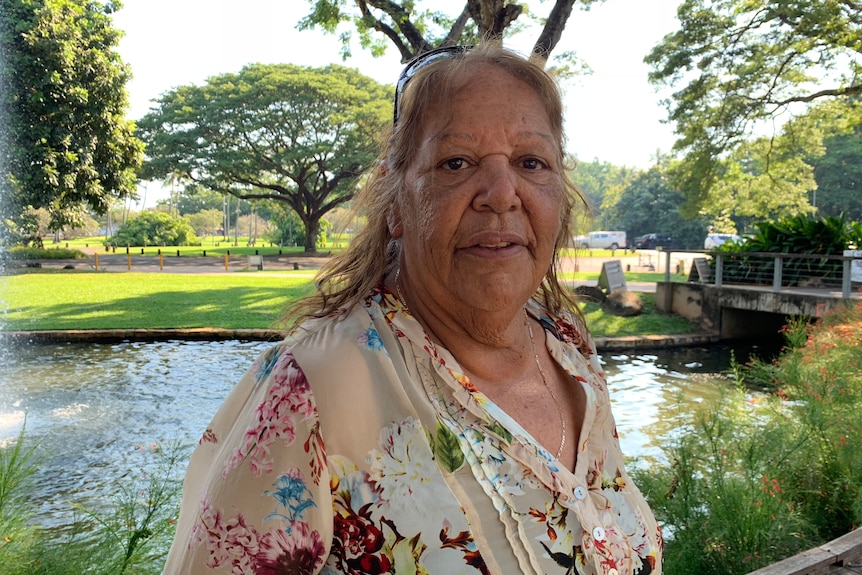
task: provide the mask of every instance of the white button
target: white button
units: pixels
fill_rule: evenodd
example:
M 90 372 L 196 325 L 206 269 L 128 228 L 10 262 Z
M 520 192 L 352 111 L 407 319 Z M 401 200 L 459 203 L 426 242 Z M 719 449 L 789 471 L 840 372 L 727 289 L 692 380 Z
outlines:
M 582 500 L 586 498 L 587 494 L 587 490 L 582 486 L 577 486 L 574 490 L 574 495 L 578 500 Z
M 605 538 L 606 534 L 604 528 L 600 527 L 595 527 L 592 532 L 594 540 L 599 541 L 603 541 Z
M 618 575 L 618 573 L 617 569 L 612 568 L 608 571 L 607 575 Z

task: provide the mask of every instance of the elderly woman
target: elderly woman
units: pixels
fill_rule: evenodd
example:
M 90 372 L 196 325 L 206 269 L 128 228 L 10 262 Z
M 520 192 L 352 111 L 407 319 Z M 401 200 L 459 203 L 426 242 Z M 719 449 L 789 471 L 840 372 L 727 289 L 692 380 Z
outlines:
M 260 357 L 220 408 L 190 461 L 176 536 L 164 573 L 301 574 L 644 574 L 661 572 L 661 533 L 644 499 L 626 474 L 611 412 L 606 381 L 594 347 L 568 291 L 557 281 L 557 253 L 570 235 L 569 218 L 580 197 L 565 176 L 561 100 L 555 83 L 539 65 L 501 48 L 485 45 L 472 49 L 457 47 L 431 51 L 407 65 L 397 85 L 393 131 L 358 201 L 369 222 L 342 257 L 335 257 L 321 273 L 318 293 L 299 303 L 297 325 L 287 339 Z

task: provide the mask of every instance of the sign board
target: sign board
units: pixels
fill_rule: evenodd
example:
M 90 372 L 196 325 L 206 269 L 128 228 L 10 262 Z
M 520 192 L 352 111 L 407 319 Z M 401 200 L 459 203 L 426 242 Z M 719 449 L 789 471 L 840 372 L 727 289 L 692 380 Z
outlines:
M 258 271 L 263 269 L 263 257 L 259 255 L 248 255 L 248 267 L 257 267 Z
M 602 270 L 598 282 L 598 287 L 609 293 L 619 289 L 627 289 L 625 278 L 622 269 L 622 265 L 620 260 L 611 260 L 603 263 Z
M 858 282 L 862 283 L 862 250 L 845 250 L 842 254 L 846 257 L 850 257 L 854 258 L 851 264 L 851 282 Z
M 693 258 L 691 270 L 688 279 L 689 282 L 699 281 L 701 283 L 711 283 L 712 279 L 710 266 L 707 258 L 700 257 L 698 258 Z

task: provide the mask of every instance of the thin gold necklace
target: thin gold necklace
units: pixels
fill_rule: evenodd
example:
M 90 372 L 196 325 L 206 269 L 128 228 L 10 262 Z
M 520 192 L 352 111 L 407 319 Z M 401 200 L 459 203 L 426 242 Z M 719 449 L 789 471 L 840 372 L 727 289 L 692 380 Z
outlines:
M 545 388 L 551 397 L 557 409 L 561 427 L 561 441 L 555 458 L 559 460 L 562 455 L 566 440 L 566 422 L 563 410 L 556 396 L 548 383 L 546 376 L 539 359 L 534 339 L 533 332 L 526 309 L 524 309 L 525 321 L 528 331 L 535 362 L 543 384 Z M 400 285 L 400 265 L 396 271 L 394 281 L 397 299 L 401 305 L 405 310 L 409 310 Z
M 400 284 L 400 265 L 396 271 L 394 281 L 396 292 L 396 297 L 399 302 L 405 311 L 409 311 L 409 309 L 403 295 Z
M 563 452 L 566 440 L 566 423 L 563 410 L 556 396 L 548 383 L 546 376 L 542 367 L 538 356 L 532 328 L 526 308 L 524 309 L 525 319 L 529 334 L 532 349 L 536 365 L 541 377 L 542 383 L 550 395 L 557 409 L 561 426 L 561 439 L 558 451 L 555 459 L 559 460 Z

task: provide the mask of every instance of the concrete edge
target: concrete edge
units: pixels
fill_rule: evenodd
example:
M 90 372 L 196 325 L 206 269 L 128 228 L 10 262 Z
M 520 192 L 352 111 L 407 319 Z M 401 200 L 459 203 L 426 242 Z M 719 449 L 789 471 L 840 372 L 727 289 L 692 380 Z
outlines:
M 284 332 L 274 329 L 179 328 L 173 329 L 159 329 L 68 330 L 10 331 L 0 330 L 0 340 L 4 340 L 17 344 L 74 343 L 111 343 L 127 341 L 212 340 L 280 341 L 284 336 Z M 611 337 L 595 337 L 596 345 L 599 351 L 634 350 L 701 345 L 717 343 L 719 339 L 718 335 L 705 333 Z

